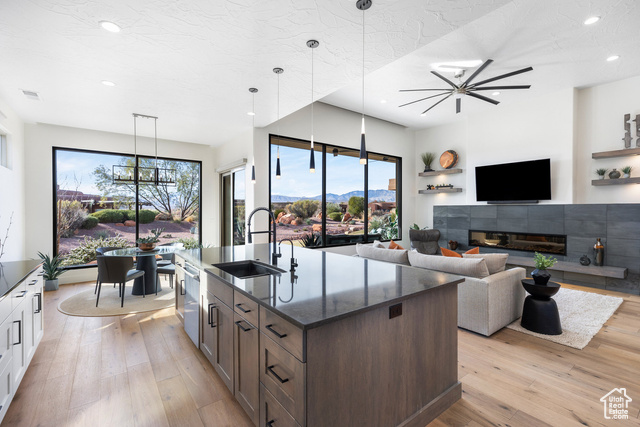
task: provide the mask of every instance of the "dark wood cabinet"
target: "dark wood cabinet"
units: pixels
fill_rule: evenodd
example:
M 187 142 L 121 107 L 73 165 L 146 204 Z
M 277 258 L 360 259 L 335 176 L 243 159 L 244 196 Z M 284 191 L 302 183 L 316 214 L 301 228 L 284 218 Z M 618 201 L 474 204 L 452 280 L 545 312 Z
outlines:
M 259 417 L 259 345 L 260 333 L 257 327 L 248 322 L 245 318 L 236 313 L 234 319 L 235 366 L 234 374 L 235 378 L 235 397 L 248 415 L 253 421 L 256 425 Z
M 214 367 L 224 382 L 232 393 L 234 392 L 234 311 L 215 297 L 215 307 L 213 308 L 212 317 L 215 323 L 216 337 L 214 345 Z
M 200 309 L 201 313 L 201 339 L 200 348 L 201 350 L 212 365 L 214 365 L 214 351 L 216 339 L 216 326 L 213 317 L 215 313 L 215 296 L 206 290 L 203 291 L 201 297 L 201 305 Z

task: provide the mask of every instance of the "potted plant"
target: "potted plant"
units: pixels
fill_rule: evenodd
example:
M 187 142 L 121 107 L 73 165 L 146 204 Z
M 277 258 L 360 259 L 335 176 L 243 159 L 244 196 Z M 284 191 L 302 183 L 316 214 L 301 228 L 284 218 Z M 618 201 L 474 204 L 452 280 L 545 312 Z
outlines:
M 59 286 L 59 282 L 58 277 L 64 273 L 64 270 L 59 268 L 62 261 L 58 255 L 51 257 L 47 254 L 46 255 L 41 252 L 38 252 L 39 257 L 43 260 L 42 269 L 43 267 L 43 277 L 44 281 L 45 291 L 51 291 L 58 290 Z
M 607 171 L 609 170 L 605 168 L 600 168 L 595 170 L 596 173 L 599 177 L 599 179 L 604 179 Z
M 630 177 L 630 173 L 633 169 L 633 167 L 631 166 L 626 166 L 620 169 L 623 174 L 623 178 L 628 178 Z
M 535 267 L 537 267 L 533 270 L 531 275 L 535 283 L 539 285 L 546 285 L 549 280 L 551 276 L 547 269 L 553 266 L 557 261 L 557 259 L 550 256 L 545 256 L 535 251 L 534 257 Z
M 159 238 L 160 234 L 164 231 L 164 227 L 159 229 L 151 229 L 150 231 L 151 235 L 145 237 L 139 238 L 136 242 L 141 250 L 146 251 L 153 250 L 158 242 L 159 242 Z
M 421 154 L 421 157 L 424 164 L 425 165 L 424 172 L 428 172 L 434 170 L 430 167 L 435 158 L 435 154 L 430 152 L 426 152 Z

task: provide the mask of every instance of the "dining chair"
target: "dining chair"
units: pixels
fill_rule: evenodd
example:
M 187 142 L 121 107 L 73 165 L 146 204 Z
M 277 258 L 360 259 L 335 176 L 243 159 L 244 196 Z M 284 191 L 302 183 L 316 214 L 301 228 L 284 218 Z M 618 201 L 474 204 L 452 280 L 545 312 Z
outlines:
M 173 288 L 173 278 L 175 274 L 175 252 L 159 255 L 164 259 L 162 261 L 158 261 L 157 266 L 156 276 L 156 280 L 159 281 L 159 274 L 169 275 L 170 288 Z M 175 246 L 174 250 L 179 250 L 184 249 L 184 244 L 177 242 L 162 244 L 161 246 Z
M 96 307 L 98 307 L 99 300 L 102 283 L 114 283 L 119 285 L 119 296 L 121 299 L 121 307 L 123 307 L 125 288 L 128 281 L 141 277 L 143 277 L 143 299 L 145 295 L 146 285 L 145 271 L 133 269 L 134 264 L 133 257 L 129 256 L 105 256 L 101 255 L 97 257 L 99 282 L 97 292 Z
M 97 257 L 103 255 L 107 252 L 119 249 L 122 249 L 122 247 L 98 247 L 100 248 L 96 248 L 96 255 Z M 98 275 L 96 281 L 96 285 L 94 290 L 94 294 L 96 294 L 98 289 L 98 283 L 100 279 L 99 270 L 98 271 Z M 114 284 L 114 289 L 115 287 L 115 282 Z

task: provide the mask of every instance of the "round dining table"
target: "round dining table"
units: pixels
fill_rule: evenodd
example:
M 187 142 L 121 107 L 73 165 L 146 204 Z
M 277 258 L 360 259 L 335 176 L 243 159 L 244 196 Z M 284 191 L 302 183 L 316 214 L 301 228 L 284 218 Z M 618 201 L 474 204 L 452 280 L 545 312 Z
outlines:
M 106 256 L 131 256 L 136 257 L 136 269 L 146 272 L 144 277 L 135 278 L 132 295 L 142 295 L 144 287 L 144 295 L 156 293 L 156 274 L 157 268 L 156 255 L 170 254 L 184 248 L 177 246 L 168 245 L 166 246 L 158 246 L 152 250 L 144 251 L 136 247 L 119 249 L 109 251 L 104 254 Z M 161 292 L 161 286 L 159 282 L 157 291 Z

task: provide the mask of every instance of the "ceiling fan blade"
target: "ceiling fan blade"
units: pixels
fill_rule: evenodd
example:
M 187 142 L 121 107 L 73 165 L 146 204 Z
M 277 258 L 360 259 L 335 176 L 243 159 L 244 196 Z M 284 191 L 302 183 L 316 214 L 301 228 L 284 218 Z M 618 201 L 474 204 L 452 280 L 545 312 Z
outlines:
M 489 65 L 493 62 L 493 60 L 489 59 L 483 63 L 464 83 L 462 86 L 465 87 L 480 73 Z
M 431 71 L 431 73 L 435 75 L 447 83 L 455 89 L 458 89 L 458 86 L 454 83 L 448 79 L 437 72 L 435 71 Z
M 456 114 L 460 113 L 461 109 L 461 98 L 456 98 Z
M 448 94 L 450 91 L 446 92 L 445 92 L 427 97 L 416 100 L 405 104 L 399 105 L 399 107 L 404 107 L 404 106 L 416 103 L 422 101 L 432 98 Z
M 468 89 L 469 90 L 477 91 L 492 90 L 499 90 L 520 89 L 528 89 L 532 86 L 530 85 L 514 85 L 510 86 L 492 86 L 476 87 Z
M 482 81 L 474 84 L 470 87 L 475 87 L 494 81 L 509 77 L 523 73 L 528 72 L 533 70 L 533 68 L 532 67 L 528 67 L 526 68 L 508 73 L 488 79 Z
M 435 107 L 436 106 L 444 101 L 453 95 L 453 92 L 447 96 L 434 104 L 426 110 L 421 113 L 422 114 L 424 114 Z
M 406 92 L 423 91 L 438 91 L 449 90 L 447 89 L 408 89 L 404 90 L 399 90 L 399 92 Z
M 495 105 L 499 104 L 499 101 L 477 94 L 471 92 L 467 92 L 467 95 L 493 104 Z

